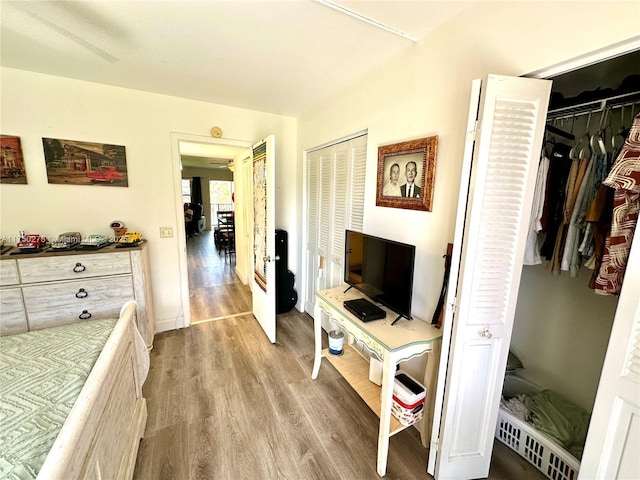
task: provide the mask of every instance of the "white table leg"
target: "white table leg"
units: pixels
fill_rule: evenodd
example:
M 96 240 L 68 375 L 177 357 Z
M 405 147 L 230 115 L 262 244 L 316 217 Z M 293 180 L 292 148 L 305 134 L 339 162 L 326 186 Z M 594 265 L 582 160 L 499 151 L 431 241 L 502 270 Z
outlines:
M 321 362 L 322 354 L 322 339 L 321 316 L 321 310 L 319 307 L 319 302 L 317 298 L 314 307 L 314 331 L 315 343 L 314 362 L 311 379 L 315 380 L 318 375 Z
M 389 444 L 390 422 L 393 388 L 395 377 L 395 362 L 391 355 L 387 353 L 383 359 L 382 390 L 380 419 L 378 443 L 377 470 L 379 476 L 383 477 L 386 473 Z
M 437 383 L 441 346 L 441 341 L 432 342 L 432 347 L 431 351 L 427 352 L 427 363 L 425 371 L 424 384 L 426 388 L 426 397 L 424 407 L 424 413 L 420 432 L 422 444 L 425 448 L 429 448 L 433 425 L 433 421 L 435 402 L 435 394 Z

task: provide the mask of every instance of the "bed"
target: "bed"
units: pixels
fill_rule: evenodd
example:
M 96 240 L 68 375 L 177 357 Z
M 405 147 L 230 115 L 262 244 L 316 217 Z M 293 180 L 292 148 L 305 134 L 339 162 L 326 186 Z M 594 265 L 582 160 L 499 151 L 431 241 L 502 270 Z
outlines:
M 146 403 L 141 389 L 149 368 L 149 356 L 145 343 L 135 325 L 136 303 L 132 300 L 123 306 L 118 319 L 88 321 L 0 338 L 0 424 L 0 478 L 15 479 L 126 479 L 132 477 L 139 444 L 146 424 Z

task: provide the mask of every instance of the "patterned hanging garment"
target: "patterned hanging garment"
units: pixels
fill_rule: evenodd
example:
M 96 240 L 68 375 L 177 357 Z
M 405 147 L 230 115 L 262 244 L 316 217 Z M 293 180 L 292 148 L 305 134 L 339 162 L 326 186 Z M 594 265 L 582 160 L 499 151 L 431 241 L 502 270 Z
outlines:
M 602 184 L 614 190 L 613 203 L 613 213 L 610 232 L 606 239 L 604 255 L 595 286 L 596 293 L 603 295 L 618 295 L 620 292 L 631 246 L 640 210 L 640 113 L 634 119 L 628 136 L 608 176 Z

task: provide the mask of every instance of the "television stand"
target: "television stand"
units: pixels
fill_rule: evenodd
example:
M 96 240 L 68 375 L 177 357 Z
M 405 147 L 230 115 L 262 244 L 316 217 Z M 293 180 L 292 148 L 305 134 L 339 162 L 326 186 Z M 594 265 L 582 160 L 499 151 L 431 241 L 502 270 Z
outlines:
M 391 323 L 392 326 L 396 324 L 396 322 L 402 318 L 403 318 L 403 315 L 398 315 L 396 319 L 392 322 Z M 410 317 L 406 319 L 411 320 L 413 319 Z
M 442 333 L 430 324 L 419 319 L 410 323 L 405 322 L 392 326 L 390 320 L 394 315 L 384 307 L 388 315 L 385 319 L 364 323 L 344 308 L 343 301 L 366 297 L 356 289 L 346 294 L 341 286 L 330 289 L 316 292 L 314 310 L 314 324 L 315 346 L 312 379 L 316 379 L 320 369 L 322 358 L 326 358 L 341 374 L 380 419 L 379 424 L 377 463 L 377 474 L 382 477 L 386 474 L 387 460 L 390 437 L 410 426 L 401 424 L 391 413 L 392 397 L 396 367 L 398 363 L 427 353 L 427 361 L 424 382 L 427 392 L 424 417 L 420 434 L 423 446 L 429 445 L 433 416 L 436 383 Z M 369 380 L 369 363 L 356 350 L 345 345 L 341 356 L 330 355 L 328 349 L 322 350 L 322 329 L 321 322 L 322 312 L 328 314 L 332 322 L 339 325 L 352 346 L 355 339 L 369 351 L 382 360 L 383 368 L 381 388 Z

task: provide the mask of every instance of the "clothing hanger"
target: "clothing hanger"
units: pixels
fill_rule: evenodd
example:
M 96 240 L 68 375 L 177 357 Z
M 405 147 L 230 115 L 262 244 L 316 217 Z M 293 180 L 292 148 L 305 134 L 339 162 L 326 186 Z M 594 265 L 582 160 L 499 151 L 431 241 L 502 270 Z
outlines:
M 577 147 L 579 143 L 574 141 L 574 143 L 569 152 L 569 158 L 572 159 L 577 158 Z M 576 119 L 575 113 L 572 117 L 572 122 L 571 133 L 573 133 L 573 131 L 575 124 L 575 117 Z
M 611 143 L 613 148 L 614 152 L 620 149 L 623 145 L 626 139 L 625 133 L 624 116 L 625 105 L 623 104 L 621 107 L 621 123 L 618 132 L 612 135 Z
M 600 120 L 599 129 L 591 136 L 589 144 L 593 153 L 606 154 L 607 152 L 604 141 L 604 133 L 606 121 L 608 117 L 610 111 L 609 107 L 603 111 Z
M 580 139 L 578 143 L 571 149 L 569 156 L 572 159 L 590 158 L 592 153 L 589 144 L 590 137 L 589 136 L 589 130 L 592 113 L 593 112 L 589 112 L 587 120 L 586 130 L 584 135 Z

